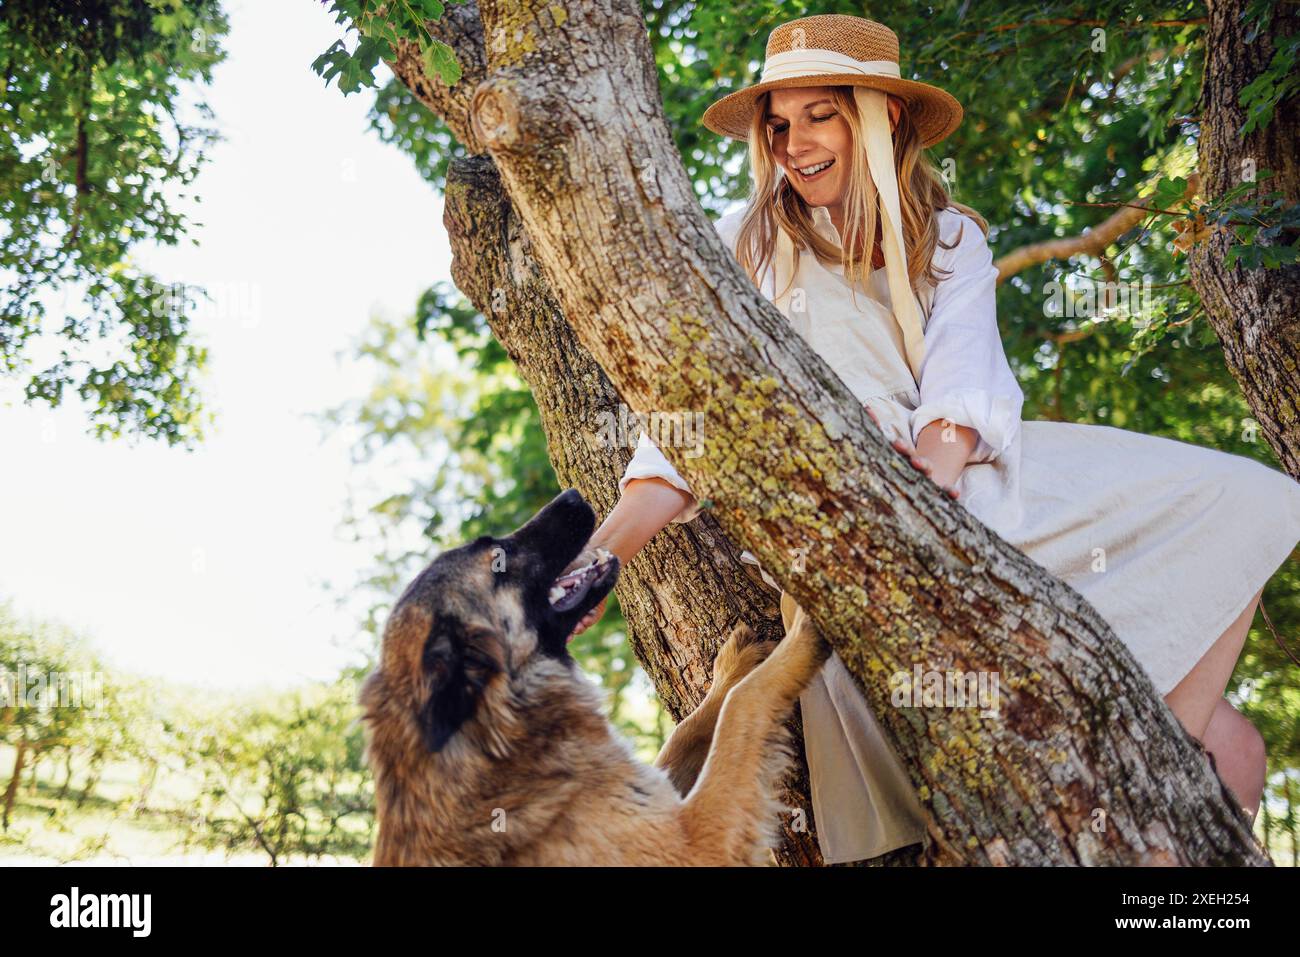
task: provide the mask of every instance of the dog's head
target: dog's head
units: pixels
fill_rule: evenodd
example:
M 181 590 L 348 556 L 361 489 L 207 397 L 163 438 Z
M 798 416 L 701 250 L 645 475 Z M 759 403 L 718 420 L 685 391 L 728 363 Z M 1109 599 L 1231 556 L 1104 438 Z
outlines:
M 505 537 L 486 536 L 440 555 L 409 584 L 394 607 L 384 630 L 380 660 L 362 692 L 362 703 L 372 728 L 380 721 L 399 724 L 407 740 L 417 736 L 429 752 L 437 752 L 474 717 L 493 688 L 508 689 L 511 682 L 532 663 L 547 661 L 570 665 L 566 641 L 579 620 L 608 594 L 616 580 L 620 564 L 613 554 L 594 563 L 565 588 L 556 587 L 556 579 L 581 552 L 594 530 L 595 514 L 575 489 L 561 493 L 518 530 Z

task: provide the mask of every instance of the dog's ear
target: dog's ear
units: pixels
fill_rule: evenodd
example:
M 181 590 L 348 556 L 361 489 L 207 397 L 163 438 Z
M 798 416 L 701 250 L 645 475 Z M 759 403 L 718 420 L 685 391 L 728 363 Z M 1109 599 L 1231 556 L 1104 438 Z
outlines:
M 502 668 L 490 652 L 493 635 L 468 634 L 464 628 L 442 619 L 431 629 L 424 651 L 422 663 L 428 679 L 429 694 L 419 712 L 419 726 L 429 752 L 439 752 L 446 743 L 475 713 L 484 690 L 490 681 Z

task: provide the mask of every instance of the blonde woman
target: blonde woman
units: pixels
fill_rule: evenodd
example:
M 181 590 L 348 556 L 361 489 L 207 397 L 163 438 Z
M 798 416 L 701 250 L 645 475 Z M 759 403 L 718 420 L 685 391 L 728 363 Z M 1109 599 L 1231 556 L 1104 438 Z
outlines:
M 1264 584 L 1300 539 L 1300 483 L 1245 457 L 1104 426 L 1020 420 L 1023 396 L 1001 346 L 995 314 L 996 273 L 981 216 L 951 199 L 923 153 L 956 129 L 963 111 L 949 93 L 899 76 L 897 38 L 886 26 L 853 16 L 805 17 L 779 26 L 769 37 L 762 81 L 722 98 L 705 112 L 704 124 L 721 135 L 747 140 L 754 188 L 747 206 L 715 224 L 743 269 L 827 362 L 908 458 L 989 527 L 1082 593 L 1112 625 L 1189 733 L 1204 743 L 1225 782 L 1252 817 L 1259 804 L 1266 769 L 1261 735 L 1223 697 Z M 867 859 L 924 838 L 920 801 L 860 691 L 836 654 L 800 698 L 816 828 L 827 863 Z M 687 484 L 644 433 L 620 483 L 621 498 L 591 539 L 628 562 L 667 523 L 689 521 L 699 510 Z M 783 592 L 781 603 L 787 629 L 798 606 Z M 578 626 L 583 631 L 602 613 L 603 603 Z

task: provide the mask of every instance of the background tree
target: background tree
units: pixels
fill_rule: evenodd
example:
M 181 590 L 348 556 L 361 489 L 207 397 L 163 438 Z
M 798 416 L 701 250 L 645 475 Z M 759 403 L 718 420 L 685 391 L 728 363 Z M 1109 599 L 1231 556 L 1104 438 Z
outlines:
M 1191 246 L 1191 278 L 1224 349 L 1231 370 L 1262 429 L 1286 470 L 1300 480 L 1300 393 L 1295 369 L 1300 351 L 1300 325 L 1295 306 L 1300 300 L 1300 168 L 1295 147 L 1300 138 L 1300 69 L 1300 13 L 1294 4 L 1276 4 L 1255 0 L 1215 0 L 1209 4 L 1206 81 L 1199 103 L 1202 119 L 1202 167 L 1207 199 L 1182 226 L 1188 235 L 1204 234 L 1205 240 Z
M 0 695 L 0 741 L 14 748 L 14 757 L 3 794 L 0 828 L 8 831 L 25 769 L 34 769 L 44 757 L 73 745 L 86 726 L 97 685 L 82 682 L 83 677 L 99 670 L 95 661 L 68 630 L 50 625 L 38 626 L 18 620 L 7 606 L 0 606 L 0 677 L 5 683 Z
M 363 737 L 356 715 L 356 674 L 334 684 L 317 686 L 221 710 L 205 707 L 178 721 L 173 728 L 176 744 L 188 770 L 201 780 L 184 845 L 233 851 L 252 850 L 265 854 L 272 867 L 295 855 L 319 858 L 329 853 L 359 858 L 372 843 L 373 805 L 369 776 L 362 759 Z
M 228 25 L 217 0 L 79 0 L 50 4 L 33 0 L 7 0 L 0 8 L 0 100 L 0 223 L 0 374 L 23 382 L 26 399 L 58 406 L 72 389 L 84 400 L 94 433 L 102 436 L 132 434 L 186 445 L 201 437 L 205 419 L 194 378 L 206 359 L 206 351 L 192 340 L 189 317 L 198 292 L 146 272 L 132 260 L 132 250 L 142 243 L 177 244 L 189 226 L 168 197 L 169 190 L 189 185 L 200 170 L 215 132 L 207 125 L 185 122 L 181 105 L 182 90 L 195 81 L 208 82 Z M 196 108 L 201 121 L 211 115 L 201 102 Z M 64 310 L 60 297 L 81 302 Z

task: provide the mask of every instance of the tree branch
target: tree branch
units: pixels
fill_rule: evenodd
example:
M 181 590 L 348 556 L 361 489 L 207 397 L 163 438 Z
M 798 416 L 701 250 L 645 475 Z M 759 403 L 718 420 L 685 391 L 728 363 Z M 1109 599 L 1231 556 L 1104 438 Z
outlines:
M 1150 216 L 1158 214 L 1177 215 L 1171 211 L 1156 208 L 1141 202 L 1128 204 L 1074 203 L 1069 205 L 1119 207 L 1116 212 L 1100 223 L 1075 236 L 1042 241 L 1022 246 L 996 260 L 999 284 L 1011 276 L 1050 259 L 1066 259 L 1078 255 L 1102 256 L 1105 250 L 1121 236 Z M 1185 198 L 1191 200 L 1200 190 L 1200 176 L 1195 172 L 1189 175 Z

